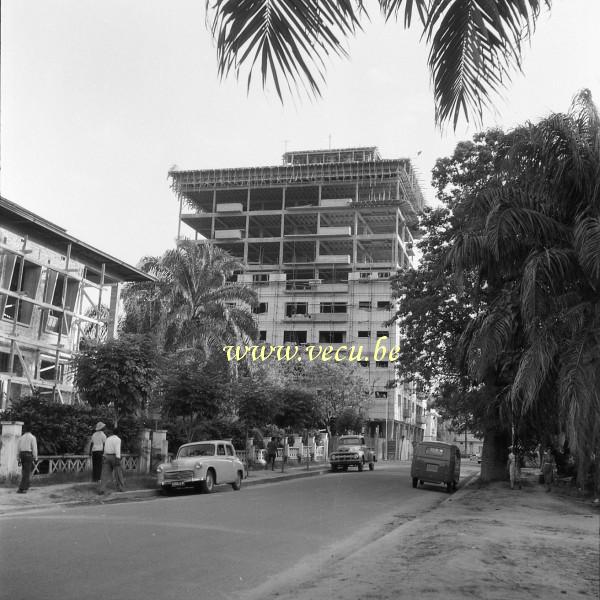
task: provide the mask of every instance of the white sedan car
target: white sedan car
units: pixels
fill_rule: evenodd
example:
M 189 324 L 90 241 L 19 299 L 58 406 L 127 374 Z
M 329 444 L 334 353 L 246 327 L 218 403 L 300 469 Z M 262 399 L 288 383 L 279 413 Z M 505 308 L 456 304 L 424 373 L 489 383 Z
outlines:
M 157 475 L 158 483 L 164 491 L 170 491 L 181 488 L 193 487 L 199 488 L 206 493 L 212 492 L 215 485 L 224 484 L 231 484 L 234 490 L 240 490 L 244 473 L 244 465 L 236 455 L 235 450 L 230 442 L 222 440 L 211 440 L 185 444 L 180 447 L 176 457 L 172 462 L 160 464 L 157 469 Z

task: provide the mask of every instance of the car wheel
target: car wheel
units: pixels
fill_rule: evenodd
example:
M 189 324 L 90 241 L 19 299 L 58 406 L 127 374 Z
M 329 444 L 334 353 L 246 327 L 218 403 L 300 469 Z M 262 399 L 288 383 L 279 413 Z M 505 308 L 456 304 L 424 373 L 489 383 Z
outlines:
M 358 471 L 361 472 L 363 471 L 364 466 L 362 462 L 358 464 Z
M 423 480 L 419 480 L 419 485 L 423 486 L 424 485 L 424 481 Z
M 165 486 L 166 487 L 161 487 L 161 489 L 160 491 L 162 496 L 168 496 L 173 494 L 173 489 Z
M 206 474 L 206 479 L 202 482 L 201 487 L 203 493 L 211 493 L 214 488 L 214 472 L 210 468 Z
M 374 463 L 372 462 L 370 463 L 369 464 L 369 470 L 373 471 L 374 469 Z
M 344 472 L 348 471 L 348 465 L 344 465 L 342 468 Z
M 238 471 L 237 474 L 236 480 L 232 483 L 232 486 L 233 490 L 238 491 L 241 489 L 242 483 L 242 473 Z
M 418 479 L 416 478 L 412 478 L 412 486 L 413 488 L 417 488 L 418 483 Z
M 447 482 L 446 485 L 446 489 L 447 493 L 451 493 L 452 491 L 453 482 Z

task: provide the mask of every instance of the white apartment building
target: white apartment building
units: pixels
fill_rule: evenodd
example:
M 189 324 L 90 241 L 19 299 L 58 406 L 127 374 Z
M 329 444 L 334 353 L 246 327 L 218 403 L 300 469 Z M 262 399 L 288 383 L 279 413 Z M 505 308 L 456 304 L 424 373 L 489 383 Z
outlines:
M 398 325 L 386 325 L 394 313 L 390 278 L 400 269 L 413 267 L 414 258 L 412 230 L 424 200 L 409 159 L 383 159 L 376 147 L 286 152 L 280 166 L 182 171 L 170 171 L 172 185 L 180 200 L 179 239 L 192 237 L 200 241 L 211 240 L 242 260 L 248 268 L 238 279 L 253 285 L 258 292 L 260 303 L 256 311 L 261 341 L 273 344 L 306 344 L 362 347 L 362 360 L 358 363 L 371 391 L 370 432 L 388 440 L 388 455 L 406 458 L 410 455 L 412 441 L 423 439 L 425 402 L 410 388 L 398 382 L 393 362 L 375 354 L 377 341 L 388 350 L 399 345 Z

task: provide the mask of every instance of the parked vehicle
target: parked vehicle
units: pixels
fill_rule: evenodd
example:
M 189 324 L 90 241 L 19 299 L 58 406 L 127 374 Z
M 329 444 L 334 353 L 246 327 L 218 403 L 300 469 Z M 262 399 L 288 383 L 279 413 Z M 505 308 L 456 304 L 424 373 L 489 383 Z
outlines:
M 412 484 L 414 488 L 425 482 L 446 485 L 448 493 L 455 490 L 460 478 L 460 470 L 461 458 L 460 449 L 454 445 L 442 442 L 420 442 L 415 445 L 411 468 Z
M 373 448 L 366 446 L 364 437 L 357 435 L 347 435 L 339 437 L 339 442 L 337 450 L 331 453 L 329 459 L 332 471 L 335 471 L 340 468 L 347 472 L 349 466 L 356 466 L 361 472 L 367 463 L 370 471 L 373 470 L 376 459 L 376 455 Z
M 173 462 L 160 464 L 157 469 L 157 479 L 158 483 L 164 491 L 171 491 L 176 489 L 193 487 L 201 489 L 205 494 L 213 491 L 215 485 L 224 484 L 231 484 L 234 490 L 240 490 L 244 473 L 244 465 L 236 455 L 235 450 L 230 442 L 222 440 L 211 440 L 185 444 L 180 447 Z

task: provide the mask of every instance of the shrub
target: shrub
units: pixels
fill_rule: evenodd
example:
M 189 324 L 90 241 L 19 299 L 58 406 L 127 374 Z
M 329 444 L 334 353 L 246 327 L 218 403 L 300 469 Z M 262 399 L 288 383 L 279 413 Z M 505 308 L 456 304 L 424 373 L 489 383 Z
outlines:
M 32 432 L 37 437 L 39 455 L 87 454 L 91 435 L 97 422 L 102 421 L 108 425 L 112 423 L 112 411 L 105 407 L 93 408 L 87 405 L 69 405 L 53 403 L 36 397 L 26 397 L 17 401 L 8 409 L 2 412 L 2 420 L 29 422 Z M 119 436 L 122 441 L 122 452 L 138 452 L 138 442 L 139 432 L 143 424 L 132 417 L 124 417 L 119 423 Z

